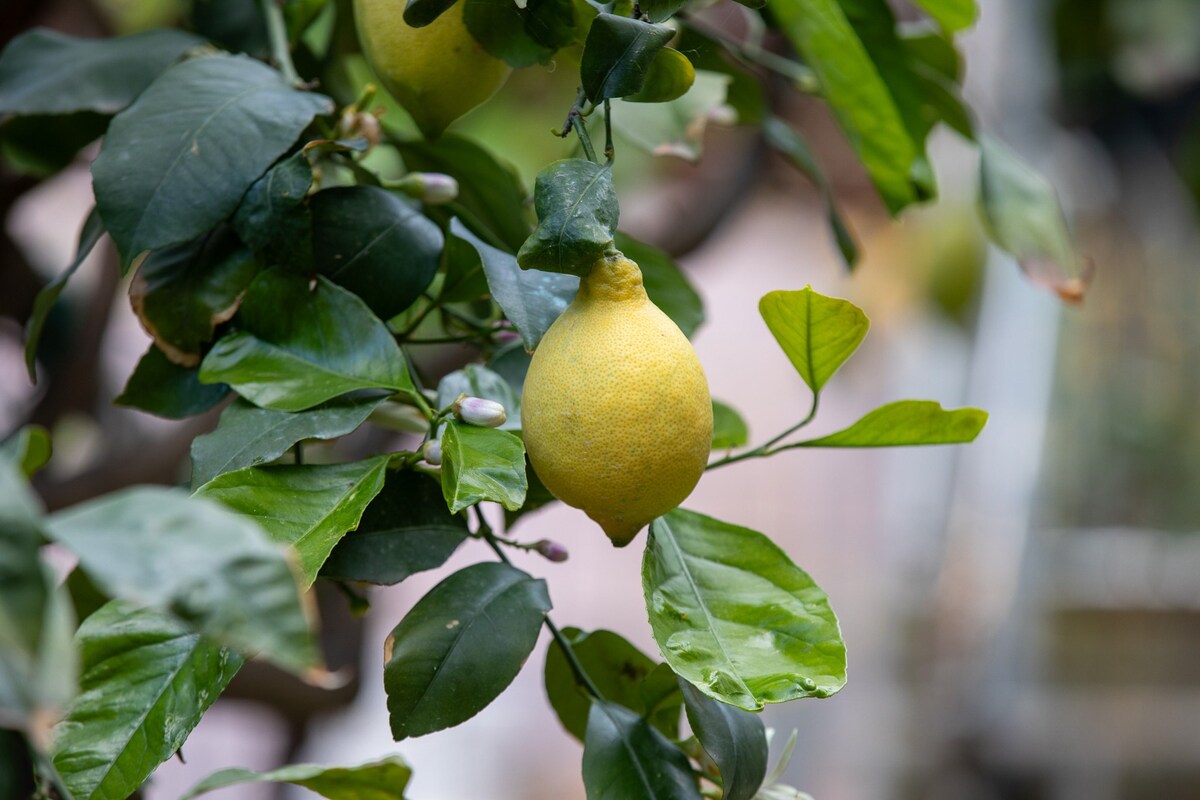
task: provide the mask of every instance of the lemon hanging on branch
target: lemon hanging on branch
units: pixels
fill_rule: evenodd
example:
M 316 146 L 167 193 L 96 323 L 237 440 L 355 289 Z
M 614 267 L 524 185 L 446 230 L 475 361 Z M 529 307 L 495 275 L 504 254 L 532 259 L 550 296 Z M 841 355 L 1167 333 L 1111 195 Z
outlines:
M 385 87 L 407 110 L 426 137 L 436 138 L 455 120 L 490 98 L 506 81 L 512 69 L 507 63 L 488 54 L 469 32 L 463 20 L 465 2 L 458 2 L 427 25 L 419 28 L 410 26 L 402 16 L 403 3 L 392 0 L 354 0 L 354 10 L 359 39 L 368 62 Z
M 545 486 L 562 501 L 584 511 L 599 524 L 616 546 L 625 546 L 648 522 L 678 506 L 691 492 L 704 472 L 712 438 L 712 407 L 705 375 L 692 345 L 672 320 L 648 299 L 638 265 L 617 252 L 598 259 L 582 277 L 576 298 L 546 332 L 534 354 L 525 382 L 522 403 L 522 427 L 529 459 Z

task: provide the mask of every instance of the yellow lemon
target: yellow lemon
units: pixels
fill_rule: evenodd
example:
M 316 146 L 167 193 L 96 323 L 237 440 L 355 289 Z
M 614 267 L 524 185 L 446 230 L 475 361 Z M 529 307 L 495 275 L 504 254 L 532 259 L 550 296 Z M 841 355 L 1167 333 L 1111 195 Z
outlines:
M 490 98 L 505 82 L 512 70 L 507 63 L 488 54 L 469 32 L 463 20 L 465 2 L 458 2 L 426 27 L 413 28 L 402 17 L 403 3 L 398 0 L 354 0 L 354 10 L 359 39 L 367 59 L 384 86 L 409 112 L 423 133 L 431 139 L 440 135 L 450 123 Z
M 712 438 L 711 400 L 704 372 L 690 343 L 675 324 L 647 298 L 639 266 L 619 254 L 600 260 L 582 280 L 575 300 L 547 331 L 535 352 L 525 382 L 522 403 L 522 429 L 530 461 L 547 488 L 562 501 L 586 512 L 618 547 L 626 545 L 648 522 L 678 506 L 692 491 L 705 469 Z

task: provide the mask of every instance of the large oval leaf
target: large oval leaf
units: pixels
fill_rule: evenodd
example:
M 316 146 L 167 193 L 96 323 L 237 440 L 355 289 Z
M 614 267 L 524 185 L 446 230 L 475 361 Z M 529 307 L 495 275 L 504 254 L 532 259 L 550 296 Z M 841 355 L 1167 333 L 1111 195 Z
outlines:
M 115 404 L 137 408 L 152 414 L 171 419 L 180 419 L 202 413 L 216 406 L 229 394 L 229 387 L 222 383 L 201 383 L 198 368 L 183 367 L 171 361 L 153 342 L 128 379 L 122 393 L 113 400 Z
M 679 679 L 679 683 L 685 703 L 690 726 L 706 752 L 717 766 L 722 782 L 722 800 L 752 800 L 762 785 L 767 772 L 768 744 L 764 727 L 761 717 L 707 697 L 686 680 Z
M 572 0 L 528 0 L 519 5 L 507 0 L 462 0 L 465 4 L 463 19 L 472 36 L 492 55 L 505 61 L 514 68 L 522 68 L 549 62 L 557 50 L 574 41 L 576 8 Z
M 437 271 L 443 244 L 441 231 L 432 221 L 391 192 L 372 186 L 338 187 L 319 192 L 312 199 L 314 246 L 318 269 L 336 283 L 359 295 L 376 314 L 386 320 L 408 308 L 429 285 Z
M 642 89 L 656 55 L 675 35 L 673 28 L 607 13 L 599 13 L 593 21 L 586 39 L 580 65 L 582 85 L 588 99 L 596 105 L 606 99 L 634 95 Z
M 498 502 L 509 511 L 515 511 L 523 505 L 528 486 L 525 471 L 525 449 L 522 440 L 511 432 L 488 428 L 482 428 L 450 421 L 442 432 L 442 489 L 450 513 L 456 513 L 481 500 Z
M 186 61 L 168 70 L 110 125 L 103 149 L 92 165 L 97 207 L 126 264 L 143 251 L 195 239 L 235 211 L 246 191 L 299 136 L 316 115 L 332 112 L 332 103 L 324 96 L 292 89 L 278 72 L 251 58 L 215 54 Z
M 389 455 L 380 455 L 357 462 L 325 465 L 288 465 L 272 467 L 250 467 L 220 475 L 197 490 L 196 496 L 213 499 L 238 512 L 256 520 L 273 540 L 294 547 L 306 584 L 311 584 L 328 555 L 346 532 L 356 527 L 366 507 L 382 487 Z
M 493 701 L 513 680 L 535 644 L 541 626 L 551 606 L 545 582 L 505 564 L 490 562 L 473 565 L 451 575 L 422 598 L 390 635 L 386 647 L 384 677 L 392 734 L 397 741 L 454 726 L 472 717 Z
M 686 755 L 635 712 L 614 703 L 598 700 L 592 703 L 589 714 L 584 749 L 582 772 L 588 800 L 701 800 L 701 795 Z
M 134 608 L 113 600 L 88 617 L 77 633 L 83 660 L 80 694 L 72 704 L 65 719 L 55 728 L 52 756 L 55 767 L 76 800 L 121 800 L 134 794 L 159 764 L 173 756 L 243 663 L 242 658 L 158 611 Z
M 88 576 L 109 596 L 137 606 L 169 612 L 198 631 L 245 654 L 261 654 L 283 667 L 304 674 L 317 663 L 317 651 L 299 600 L 296 581 L 282 551 L 257 525 L 212 501 L 190 497 L 181 490 L 145 487 L 122 491 L 72 507 L 49 518 L 45 527 L 51 538 L 75 553 Z
M 564 159 L 547 166 L 537 176 L 535 187 L 535 205 L 539 225 L 521 247 L 516 259 L 522 269 L 536 269 L 582 276 L 612 248 L 619 216 L 619 210 L 610 168 L 582 159 Z
M 305 278 L 274 270 L 263 273 L 249 287 L 237 318 L 239 329 L 217 341 L 201 364 L 200 379 L 206 383 L 226 382 L 255 405 L 286 411 L 300 411 L 355 390 L 383 388 L 402 392 L 413 388 L 404 357 L 386 326 L 375 316 L 360 298 L 319 276 L 310 284 Z
M 671 668 L 710 697 L 747 710 L 760 710 L 765 703 L 776 703 L 804 697 L 828 697 L 845 685 L 845 648 L 835 616 L 823 591 L 763 534 L 680 508 L 653 522 L 643 562 L 643 589 L 655 639 Z

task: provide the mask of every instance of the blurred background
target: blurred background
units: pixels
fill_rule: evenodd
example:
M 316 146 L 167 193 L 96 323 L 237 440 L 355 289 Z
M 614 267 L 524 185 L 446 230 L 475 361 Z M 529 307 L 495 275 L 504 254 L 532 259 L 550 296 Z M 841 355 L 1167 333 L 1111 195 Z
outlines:
M 1068 307 L 1022 278 L 1013 261 L 985 245 L 975 214 L 976 151 L 944 129 L 931 142 L 943 197 L 889 221 L 824 107 L 803 97 L 784 109 L 814 143 L 859 240 L 864 260 L 848 274 L 828 233 L 822 196 L 743 128 L 710 125 L 701 163 L 644 156 L 618 139 L 622 228 L 673 253 L 706 302 L 707 321 L 694 339 L 715 397 L 741 410 L 757 443 L 788 427 L 807 412 L 809 394 L 757 315 L 757 299 L 769 290 L 812 287 L 862 306 L 874 324 L 865 344 L 828 388 L 813 433 L 836 430 L 883 402 L 908 397 L 986 408 L 992 418 L 976 444 L 967 447 L 845 452 L 804 450 L 711 472 L 686 505 L 768 534 L 825 588 L 841 620 L 850 658 L 850 682 L 838 696 L 766 709 L 775 756 L 794 729 L 799 743 L 784 780 L 821 800 L 966 799 L 1124 800 L 1200 798 L 1200 417 L 1200 268 L 1200 3 L 1190 0 L 981 0 L 979 23 L 962 41 L 969 99 L 984 128 L 1000 136 L 1056 184 L 1096 278 L 1082 306 Z M 321 598 L 329 657 L 354 679 L 335 693 L 303 687 L 261 667 L 247 668 L 144 793 L 151 800 L 176 797 L 207 773 L 229 765 L 265 769 L 293 760 L 349 765 L 399 751 L 415 766 L 414 800 L 581 799 L 580 746 L 559 727 L 540 687 L 544 640 L 509 691 L 483 713 L 457 728 L 398 745 L 390 740 L 381 678 L 383 638 L 420 596 L 447 573 L 439 570 L 372 594 L 373 612 L 357 621 L 337 593 Z M 111 247 L 96 248 L 50 321 L 36 389 L 23 374 L 21 329 L 35 291 L 68 263 L 91 198 L 87 163 L 96 150 L 42 183 L 0 164 L 0 438 L 31 420 L 51 427 L 57 452 L 37 487 L 52 509 L 133 483 L 185 481 L 189 441 L 215 424 L 215 414 L 173 423 L 110 404 L 149 342 L 132 314 Z M 548 579 L 559 624 L 613 629 L 653 654 L 639 582 L 640 544 L 616 551 L 583 514 L 556 504 L 520 522 L 513 535 L 562 541 L 572 554 L 562 566 L 531 558 L 518 565 Z M 518 73 L 498 98 L 457 125 L 513 163 L 527 179 L 567 146 L 548 134 L 571 101 L 574 70 L 537 68 Z M 185 4 L 162 0 L 5 0 L 0 43 L 35 23 L 85 35 L 105 35 L 176 21 Z M 470 353 L 450 345 L 419 354 L 430 371 L 454 369 Z M 447 568 L 487 558 L 480 545 L 468 541 Z M 270 798 L 274 788 L 225 789 L 225 798 Z

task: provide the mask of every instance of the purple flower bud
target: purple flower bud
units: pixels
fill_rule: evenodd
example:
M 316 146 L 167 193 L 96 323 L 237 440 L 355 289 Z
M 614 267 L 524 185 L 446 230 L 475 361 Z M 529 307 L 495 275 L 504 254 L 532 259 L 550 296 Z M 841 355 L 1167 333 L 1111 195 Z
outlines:
M 548 560 L 555 563 L 561 563 L 568 560 L 569 554 L 566 548 L 561 544 L 547 539 L 543 539 L 535 543 L 534 548 L 538 553 Z
M 505 409 L 500 403 L 486 399 L 468 396 L 459 398 L 452 406 L 453 413 L 459 420 L 474 426 L 495 428 L 503 424 L 507 419 Z
M 422 456 L 425 461 L 431 465 L 436 466 L 440 465 L 442 461 L 442 448 L 440 439 L 433 439 L 424 444 L 422 450 Z

